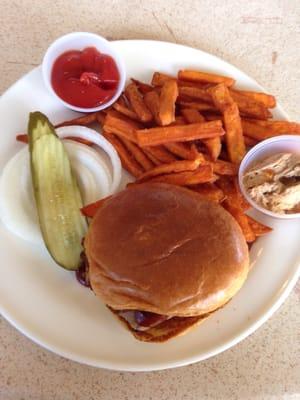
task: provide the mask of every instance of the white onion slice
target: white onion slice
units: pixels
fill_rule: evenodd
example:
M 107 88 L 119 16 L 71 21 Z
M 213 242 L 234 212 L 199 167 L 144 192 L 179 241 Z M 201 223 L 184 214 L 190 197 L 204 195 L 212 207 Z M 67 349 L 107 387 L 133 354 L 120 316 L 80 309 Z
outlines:
M 115 149 L 101 134 L 94 130 L 83 126 L 73 125 L 75 126 L 69 126 L 63 127 L 56 129 L 57 135 L 61 138 L 65 138 L 71 136 L 88 140 L 94 143 L 98 146 L 105 151 L 105 152 L 109 157 L 112 165 L 113 171 L 112 184 L 111 189 L 111 193 L 115 193 L 119 186 L 120 185 L 122 169 L 120 159 Z
M 70 140 L 64 140 L 64 144 L 68 154 L 72 167 L 77 179 L 83 199 L 83 204 L 85 205 L 94 202 L 111 194 L 112 182 L 110 171 L 95 149 L 89 147 L 83 144 Z
M 28 147 L 26 146 L 15 155 L 7 164 L 4 168 L 0 181 L 0 217 L 9 230 L 18 236 L 26 240 L 36 244 L 42 244 L 43 242 L 39 226 L 32 185 Z M 114 187 L 118 187 L 118 164 L 119 158 L 114 158 L 114 153 L 110 152 L 114 161 L 114 166 L 115 180 L 113 184 L 110 172 L 102 158 L 96 150 L 80 143 L 69 140 L 64 140 L 66 150 L 68 153 L 72 167 L 77 178 L 83 198 L 83 203 L 88 204 L 113 193 Z M 69 131 L 65 136 L 71 136 Z M 75 128 L 72 132 L 72 136 L 74 136 Z M 107 145 L 108 153 L 111 149 Z M 87 140 L 92 140 L 90 136 Z
M 6 165 L 3 170 L 0 182 L 0 214 L 2 221 L 11 232 L 24 239 L 36 244 L 42 244 L 43 240 L 41 235 L 35 203 L 30 172 L 29 153 L 27 146 L 14 155 Z

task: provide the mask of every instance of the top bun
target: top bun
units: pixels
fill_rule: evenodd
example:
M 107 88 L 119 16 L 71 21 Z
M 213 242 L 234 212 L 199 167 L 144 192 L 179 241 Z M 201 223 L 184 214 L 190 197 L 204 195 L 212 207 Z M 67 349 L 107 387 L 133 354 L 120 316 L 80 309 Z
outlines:
M 148 183 L 134 186 L 119 193 L 105 201 L 93 219 L 85 239 L 85 249 L 89 264 L 89 276 L 93 291 L 109 306 L 118 310 L 142 310 L 170 316 L 194 316 L 209 313 L 221 307 L 234 296 L 241 287 L 247 276 L 249 265 L 248 247 L 239 226 L 232 216 L 218 204 L 201 199 L 196 192 L 172 185 L 156 183 Z

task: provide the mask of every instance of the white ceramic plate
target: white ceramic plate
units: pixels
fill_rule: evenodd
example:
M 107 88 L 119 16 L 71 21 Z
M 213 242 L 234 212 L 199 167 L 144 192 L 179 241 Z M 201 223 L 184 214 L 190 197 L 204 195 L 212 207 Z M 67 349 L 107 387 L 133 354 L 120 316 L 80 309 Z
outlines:
M 299 275 L 300 253 L 299 243 L 300 231 L 299 221 L 282 221 L 269 218 L 260 214 L 254 214 L 258 219 L 275 228 L 273 232 L 255 243 L 251 250 L 252 269 L 244 286 L 235 298 L 225 307 L 211 316 L 208 320 L 185 336 L 177 338 L 162 345 L 142 343 L 135 340 L 96 297 L 87 289 L 78 284 L 73 274 L 58 267 L 52 260 L 45 249 L 31 245 L 12 235 L 0 224 L 0 303 L 2 315 L 24 334 L 44 347 L 67 358 L 90 365 L 112 369 L 137 371 L 162 369 L 184 365 L 209 358 L 233 346 L 253 332 L 271 316 L 289 294 Z M 154 70 L 174 74 L 181 68 L 196 68 L 232 76 L 236 79 L 240 87 L 255 90 L 263 90 L 255 81 L 233 66 L 202 51 L 174 44 L 150 41 L 118 41 L 113 44 L 124 58 L 128 76 L 148 81 Z M 75 113 L 62 107 L 46 90 L 42 80 L 41 69 L 37 68 L 18 81 L 0 99 L 0 127 L 1 132 L 0 157 L 0 171 L 10 158 L 22 145 L 15 142 L 15 133 L 25 131 L 29 112 L 39 110 L 47 114 L 53 123 L 74 117 Z M 275 111 L 275 117 L 287 118 L 279 106 Z

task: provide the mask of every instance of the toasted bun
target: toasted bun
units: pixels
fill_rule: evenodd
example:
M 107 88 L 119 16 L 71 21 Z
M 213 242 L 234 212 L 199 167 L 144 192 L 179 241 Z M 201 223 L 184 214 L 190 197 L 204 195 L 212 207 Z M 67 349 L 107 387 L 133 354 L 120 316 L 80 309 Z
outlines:
M 85 239 L 85 249 L 89 264 L 89 276 L 92 289 L 107 305 L 118 310 L 142 310 L 170 316 L 197 316 L 212 312 L 223 305 L 236 294 L 246 279 L 249 265 L 248 247 L 239 226 L 230 214 L 219 205 L 209 201 L 202 200 L 198 194 L 190 190 L 167 184 L 154 183 L 137 185 L 121 192 L 108 199 L 98 211 L 93 219 Z

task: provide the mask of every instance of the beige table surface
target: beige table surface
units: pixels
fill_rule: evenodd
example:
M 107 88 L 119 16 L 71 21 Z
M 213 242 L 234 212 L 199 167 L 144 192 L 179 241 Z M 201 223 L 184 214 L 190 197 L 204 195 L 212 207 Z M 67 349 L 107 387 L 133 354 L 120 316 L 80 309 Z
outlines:
M 209 1 L 195 0 L 176 1 L 100 0 L 0 0 L 0 93 L 40 62 L 46 48 L 56 37 L 71 31 L 92 31 L 112 39 L 155 39 L 185 44 L 210 52 L 232 63 L 253 77 L 277 97 L 291 118 L 299 120 L 300 2 L 296 0 Z M 190 366 L 167 371 L 151 373 L 128 373 L 112 372 L 85 366 L 66 360 L 43 349 L 24 337 L 4 320 L 0 320 L 0 400 L 23 400 L 120 399 L 276 399 L 300 399 L 300 283 L 276 314 L 254 334 L 232 349 L 212 359 Z

